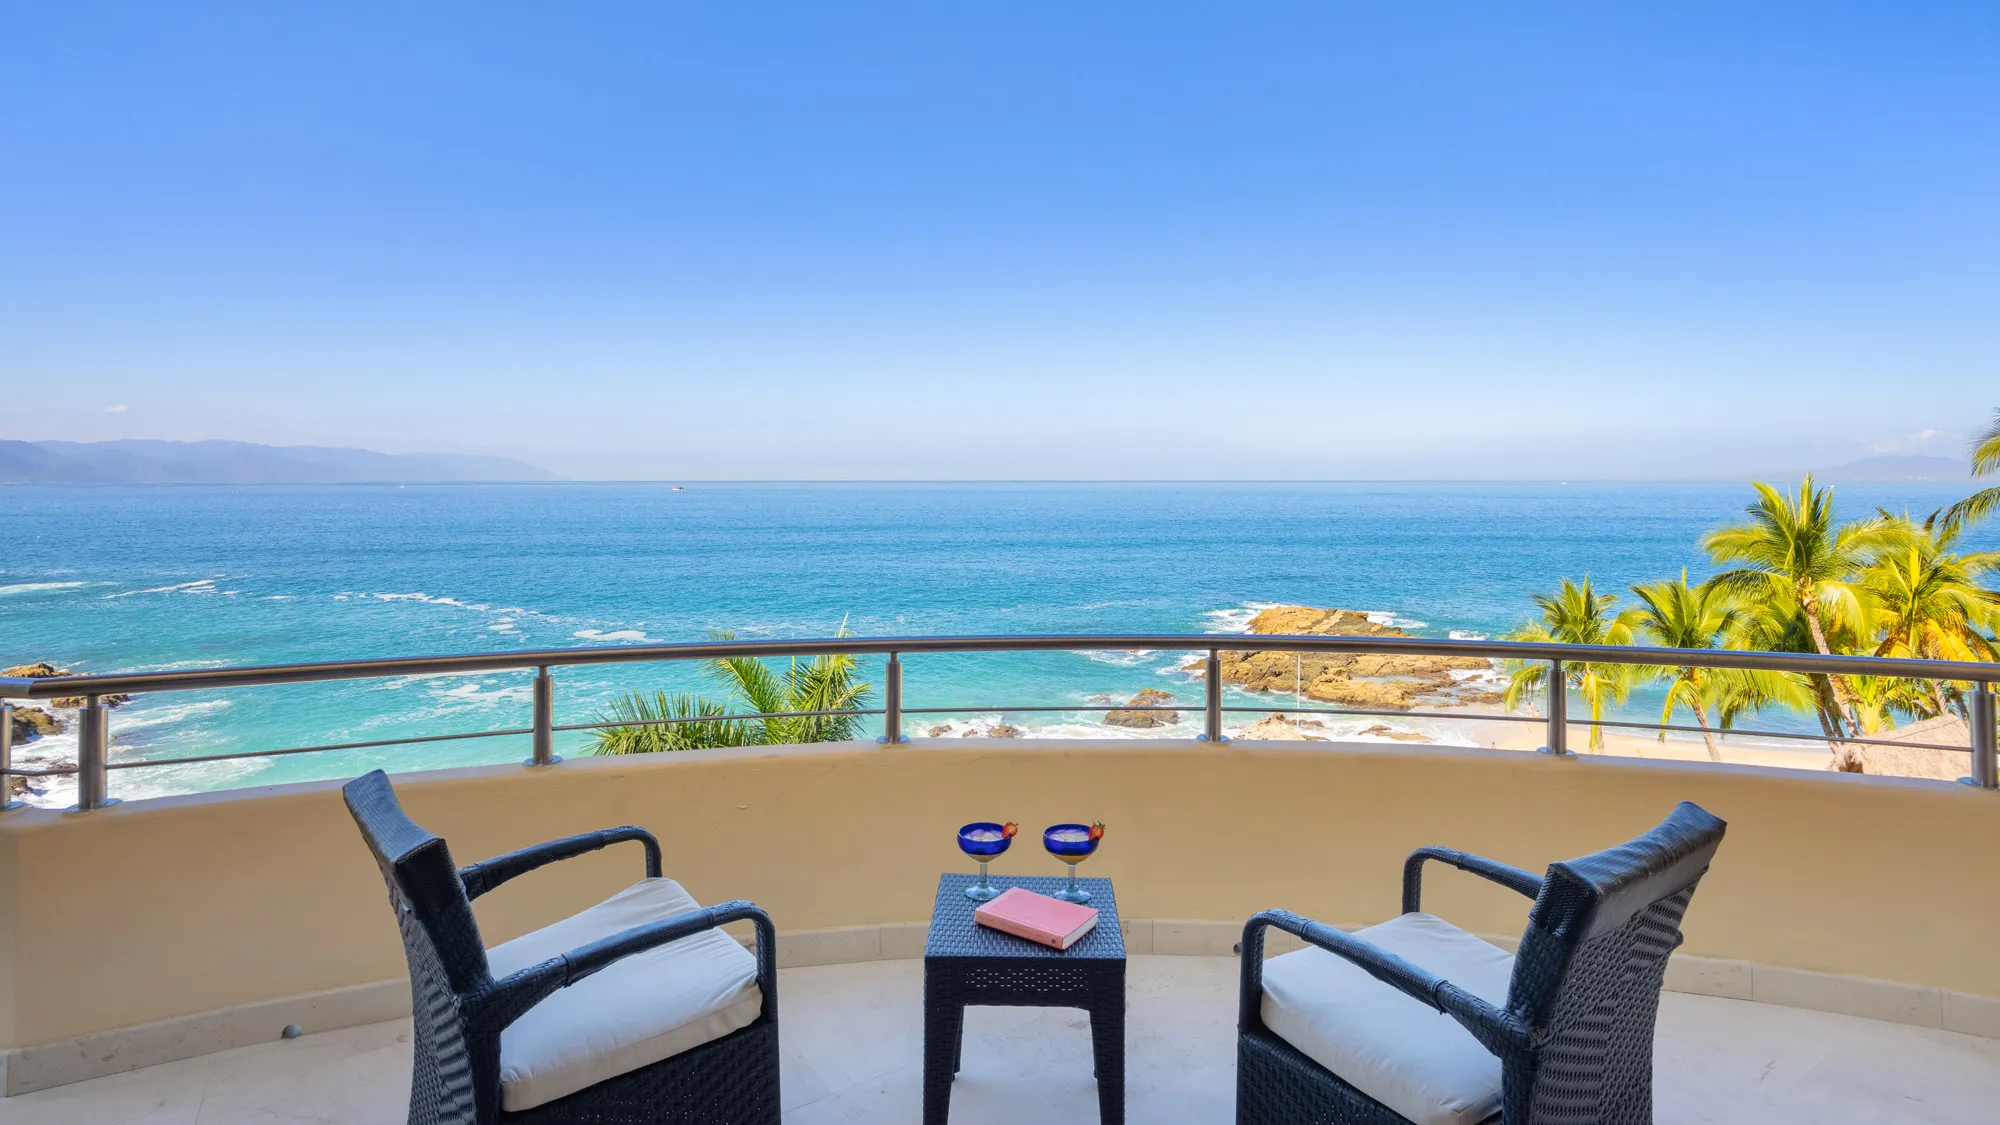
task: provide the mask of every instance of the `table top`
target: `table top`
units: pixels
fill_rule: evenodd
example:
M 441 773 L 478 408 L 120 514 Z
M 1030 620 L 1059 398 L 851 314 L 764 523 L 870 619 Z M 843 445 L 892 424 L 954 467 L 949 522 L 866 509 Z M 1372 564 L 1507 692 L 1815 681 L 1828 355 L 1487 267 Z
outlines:
M 941 877 L 926 949 L 925 957 L 993 957 L 1086 960 L 1123 960 L 1126 955 L 1110 878 L 1078 878 L 1079 887 L 1094 896 L 1087 906 L 1099 910 L 1099 921 L 1093 929 L 1068 950 L 1059 951 L 1019 937 L 978 925 L 972 916 L 979 904 L 966 897 L 963 890 L 976 882 L 976 874 L 946 874 Z M 990 883 L 1000 888 L 1019 887 L 1049 896 L 1067 886 L 1067 877 L 1009 877 L 993 875 Z

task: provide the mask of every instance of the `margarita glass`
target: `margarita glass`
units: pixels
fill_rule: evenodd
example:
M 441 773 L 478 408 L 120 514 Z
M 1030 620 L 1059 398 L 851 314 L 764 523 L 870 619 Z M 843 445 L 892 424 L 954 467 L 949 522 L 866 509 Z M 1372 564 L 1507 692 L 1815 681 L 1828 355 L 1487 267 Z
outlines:
M 972 900 L 982 902 L 990 900 L 1002 893 L 1002 889 L 991 886 L 988 877 L 988 863 L 990 859 L 1005 852 L 1019 828 L 1014 823 L 975 822 L 964 825 L 958 832 L 958 845 L 963 852 L 979 862 L 980 878 L 978 883 L 967 888 L 964 893 Z
M 1052 855 L 1068 864 L 1069 880 L 1066 888 L 1055 893 L 1053 897 L 1063 901 L 1080 904 L 1089 903 L 1091 894 L 1077 886 L 1077 865 L 1095 852 L 1105 829 L 1101 823 L 1090 825 L 1072 823 L 1054 825 L 1045 830 L 1044 843 L 1046 850 Z

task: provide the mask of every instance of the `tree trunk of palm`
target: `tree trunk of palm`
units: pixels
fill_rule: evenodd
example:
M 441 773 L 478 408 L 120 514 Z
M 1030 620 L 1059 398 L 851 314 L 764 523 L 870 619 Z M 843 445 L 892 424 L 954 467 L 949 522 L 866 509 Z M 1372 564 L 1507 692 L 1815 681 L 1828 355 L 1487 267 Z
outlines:
M 1710 761 L 1721 762 L 1722 758 L 1718 745 L 1712 733 L 1705 708 L 1698 699 L 1691 701 L 1691 706 L 1700 727 Z
M 1816 599 L 1803 597 L 1800 603 L 1808 621 L 1809 632 L 1820 655 L 1832 655 L 1821 624 Z M 1827 678 L 1837 703 L 1848 711 L 1848 721 L 1857 729 L 1860 725 L 1855 705 L 1856 695 L 1841 676 L 1829 674 Z M 1833 733 L 1841 733 L 1841 725 L 1836 714 Z
M 1936 715 L 1941 717 L 1949 714 L 1949 706 L 1945 695 L 1942 681 L 1932 680 L 1928 682 L 1932 699 L 1936 709 Z

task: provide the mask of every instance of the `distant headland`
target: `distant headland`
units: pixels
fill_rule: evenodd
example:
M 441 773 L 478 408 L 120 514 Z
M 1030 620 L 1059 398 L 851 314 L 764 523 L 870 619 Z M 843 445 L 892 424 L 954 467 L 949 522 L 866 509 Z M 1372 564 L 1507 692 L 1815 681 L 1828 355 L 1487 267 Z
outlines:
M 231 484 L 481 482 L 553 481 L 563 478 L 537 466 L 507 457 L 435 453 L 386 454 L 356 448 L 269 445 L 219 440 L 193 442 L 140 440 L 93 442 L 0 440 L 0 484 Z

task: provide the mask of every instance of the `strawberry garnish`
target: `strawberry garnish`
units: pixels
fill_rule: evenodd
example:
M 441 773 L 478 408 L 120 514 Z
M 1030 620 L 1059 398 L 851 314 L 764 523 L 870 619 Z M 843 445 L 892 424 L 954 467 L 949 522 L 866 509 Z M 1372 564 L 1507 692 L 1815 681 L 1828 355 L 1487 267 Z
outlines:
M 1093 841 L 1099 840 L 1104 836 L 1105 830 L 1105 825 L 1101 822 L 1095 822 L 1091 827 L 1089 833 L 1089 838 Z
M 1018 831 L 1018 825 L 1012 822 L 1008 822 L 1003 825 L 1002 834 L 1004 839 L 1010 839 L 1017 835 Z

